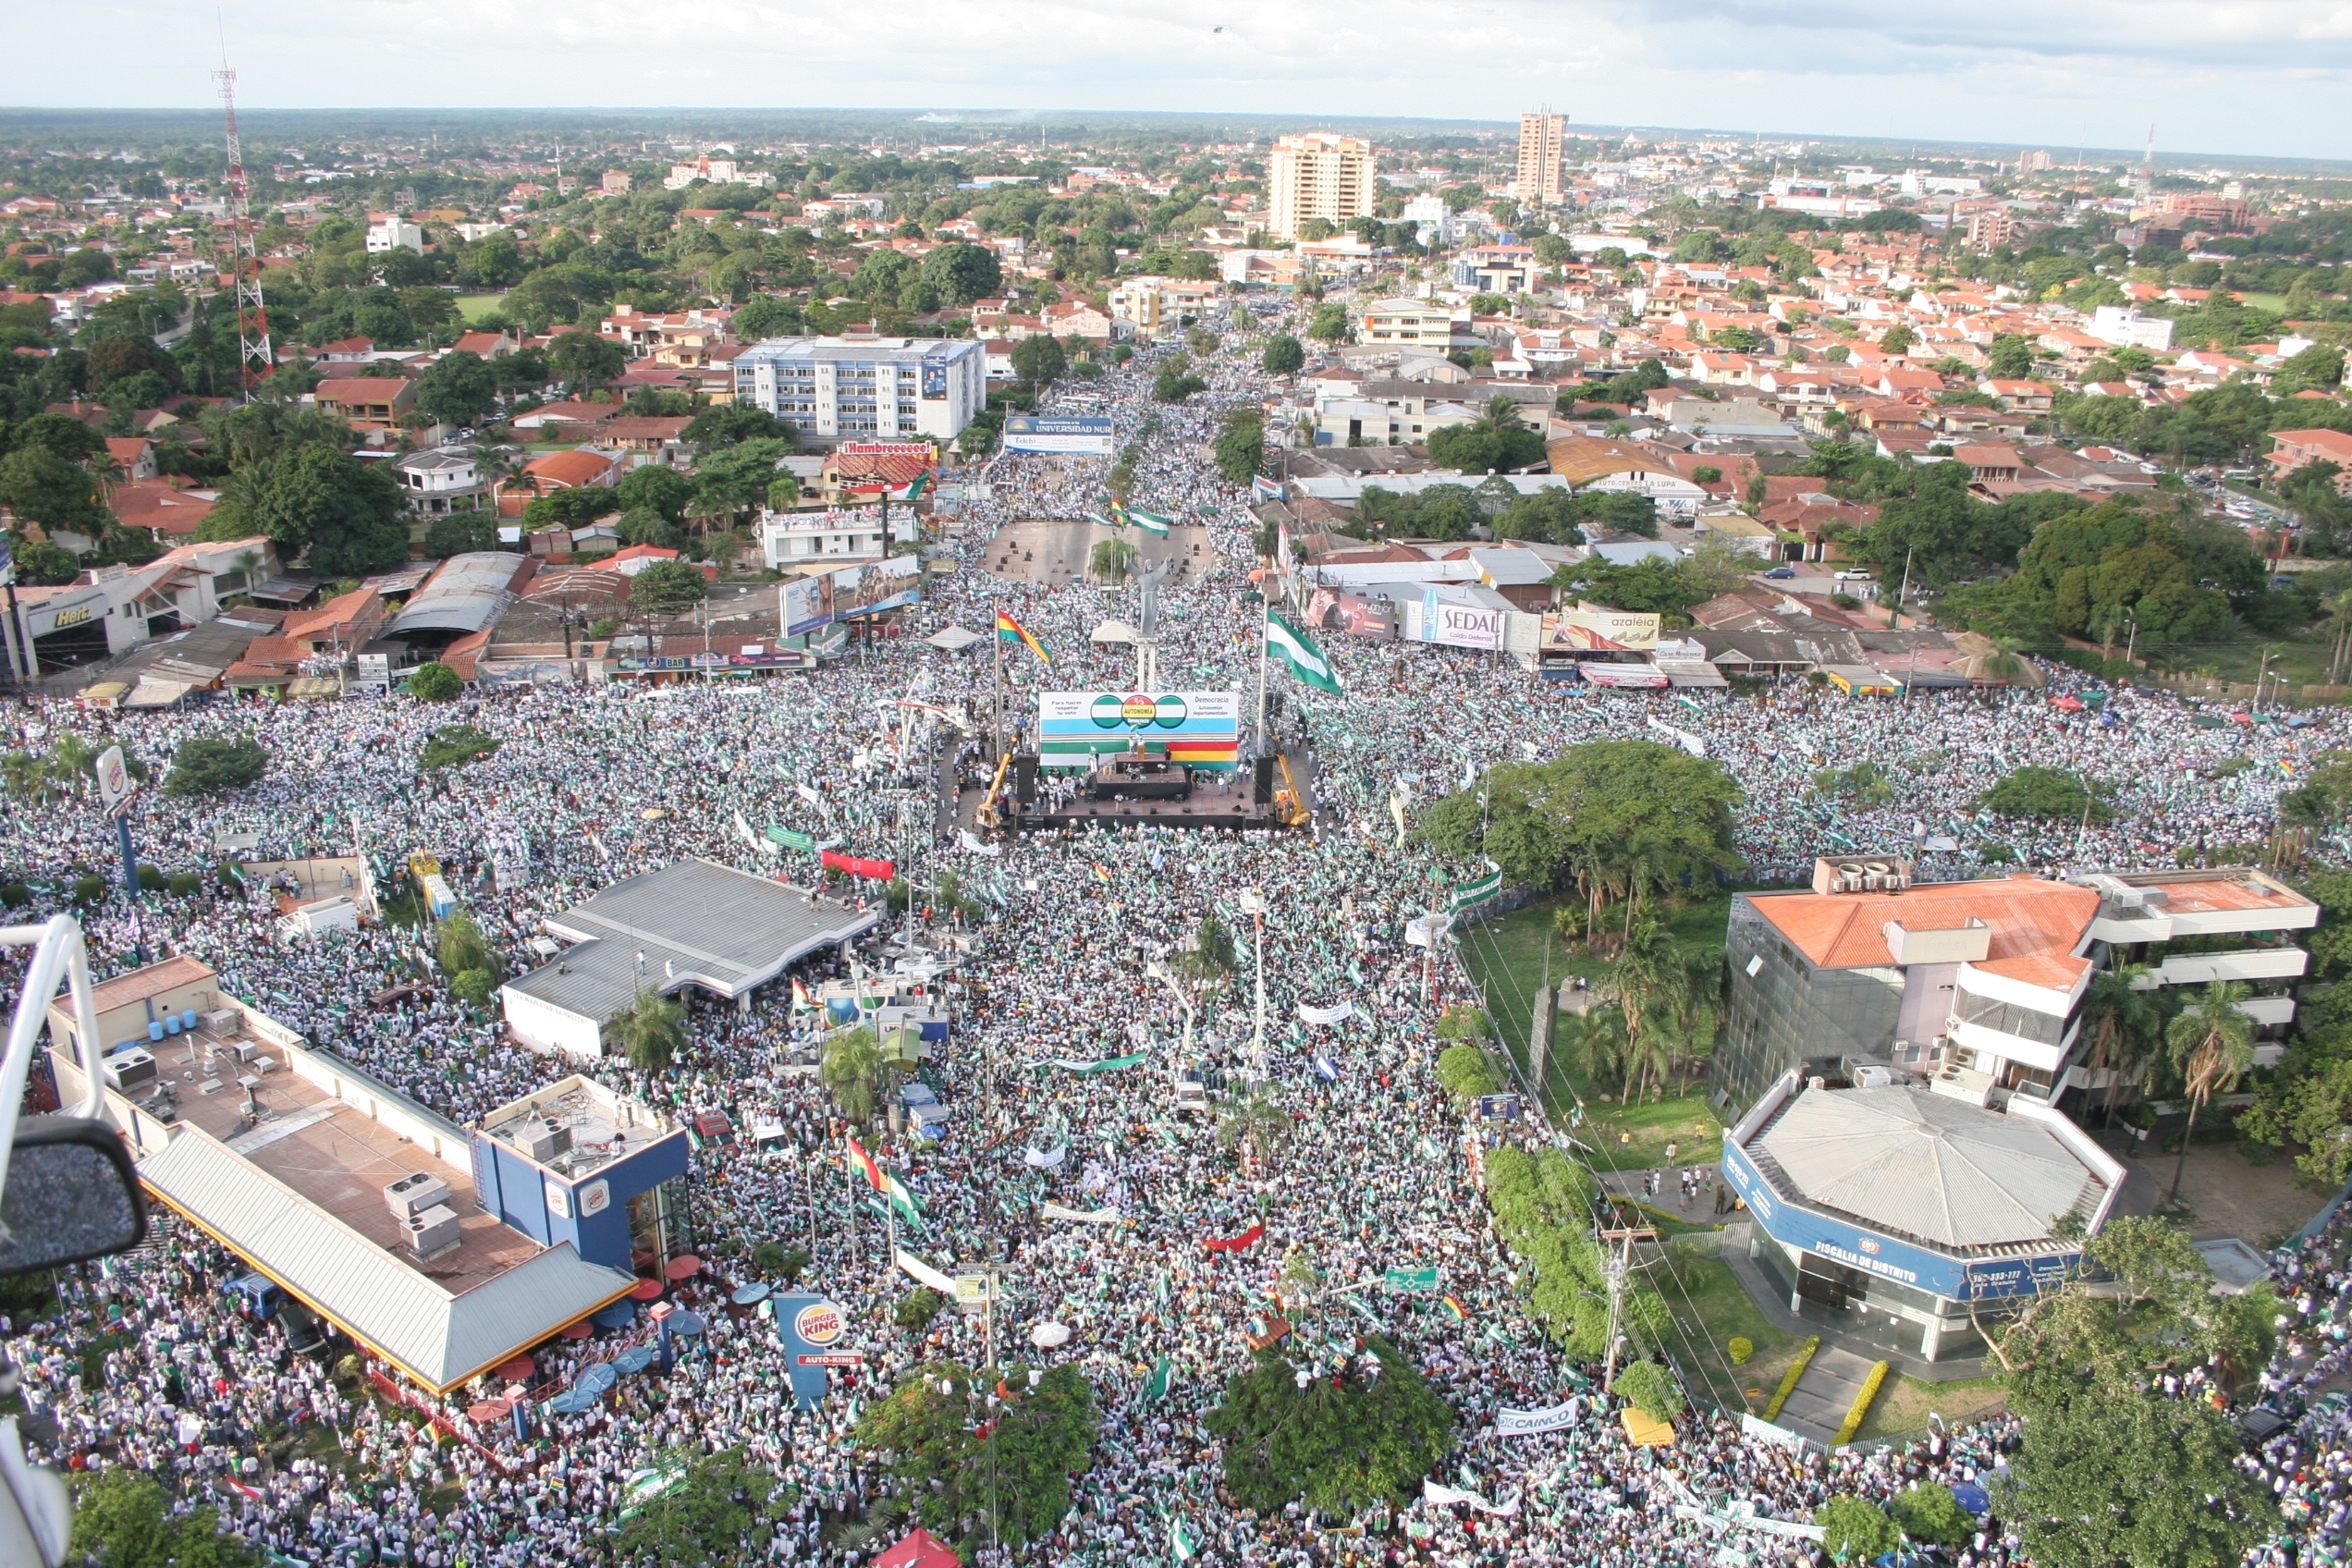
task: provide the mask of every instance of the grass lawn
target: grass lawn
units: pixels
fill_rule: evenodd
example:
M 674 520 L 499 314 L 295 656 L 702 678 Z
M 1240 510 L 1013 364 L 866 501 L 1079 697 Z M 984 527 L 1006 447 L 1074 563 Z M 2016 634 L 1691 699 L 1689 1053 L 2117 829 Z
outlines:
M 1664 1261 L 1650 1266 L 1646 1272 L 1697 1350 L 1677 1339 L 1672 1350 L 1686 1372 L 1708 1388 L 1690 1390 L 1695 1396 L 1706 1392 L 1727 1408 L 1737 1410 L 1745 1404 L 1759 1413 L 1803 1341 L 1770 1326 L 1727 1265 L 1718 1256 L 1669 1247 Z M 1751 1360 L 1744 1366 L 1731 1366 L 1727 1342 L 1735 1336 L 1746 1337 L 1755 1347 Z
M 2270 650 L 2269 676 L 2294 684 L 2326 682 L 2333 640 L 2325 631 L 2308 631 L 2267 638 L 2248 637 L 2191 649 L 2163 662 L 2166 668 L 2251 685 L 2262 671 L 2264 652 Z
M 462 295 L 458 296 L 455 302 L 461 318 L 469 324 L 476 323 L 484 316 L 502 309 L 507 295 L 500 293 Z
M 1964 1417 L 1987 1410 L 2000 1402 L 2003 1393 L 1998 1378 L 1989 1378 L 1943 1382 L 1928 1382 L 1893 1373 L 1884 1382 L 1856 1437 L 1861 1439 L 1926 1428 L 1931 1410 L 1951 1425 Z
M 1721 1126 L 1706 1104 L 1704 1088 L 1697 1085 L 1628 1108 L 1601 1102 L 1600 1094 L 1614 1095 L 1619 1085 L 1594 1084 L 1574 1072 L 1557 1052 L 1548 1062 L 1542 1094 L 1548 1109 L 1563 1118 L 1581 1097 L 1587 1120 L 1576 1134 L 1595 1150 L 1596 1163 L 1607 1169 L 1648 1169 L 1665 1163 L 1670 1143 L 1681 1163 L 1711 1163 L 1720 1158 Z M 1573 974 L 1597 986 L 1607 976 L 1610 961 L 1549 938 L 1552 916 L 1561 900 L 1548 899 L 1491 921 L 1464 926 L 1460 936 L 1464 959 L 1486 996 L 1499 1029 L 1522 1071 L 1527 1066 L 1526 1044 L 1533 1015 L 1533 997 L 1548 972 L 1555 986 Z M 1668 931 L 1680 944 L 1719 957 L 1723 942 L 1731 894 L 1727 889 L 1668 912 Z
M 2269 312 L 2279 312 L 2285 311 L 2286 296 L 2281 294 L 2247 292 L 2238 294 L 2238 299 L 2246 306 Z

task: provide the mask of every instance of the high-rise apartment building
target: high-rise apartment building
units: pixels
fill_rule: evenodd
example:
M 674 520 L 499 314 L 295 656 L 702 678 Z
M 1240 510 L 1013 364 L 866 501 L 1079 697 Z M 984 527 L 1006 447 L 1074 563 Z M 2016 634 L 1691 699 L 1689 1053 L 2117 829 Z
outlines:
M 1565 189 L 1564 162 L 1565 116 L 1531 112 L 1521 116 L 1517 164 L 1513 190 L 1519 201 L 1532 202 L 1555 202 L 1562 200 Z
M 1373 213 L 1376 201 L 1373 150 L 1369 141 L 1326 132 L 1311 132 L 1279 137 L 1269 158 L 1269 231 L 1281 238 L 1296 239 L 1305 223 L 1320 217 L 1341 229 Z

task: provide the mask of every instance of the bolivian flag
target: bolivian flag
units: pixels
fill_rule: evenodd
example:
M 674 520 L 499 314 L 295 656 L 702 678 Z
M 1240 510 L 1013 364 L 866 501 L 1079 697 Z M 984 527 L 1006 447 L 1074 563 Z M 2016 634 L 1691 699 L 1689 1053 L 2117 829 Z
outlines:
M 851 1173 L 864 1179 L 876 1192 L 885 1190 L 884 1176 L 877 1163 L 852 1135 L 847 1139 L 846 1162 Z
M 996 617 L 996 629 L 998 639 L 1002 642 L 1019 643 L 1024 645 L 1048 668 L 1052 664 L 1051 656 L 1037 640 L 1009 615 L 999 611 Z
M 1465 1308 L 1452 1293 L 1446 1293 L 1441 1298 L 1442 1303 L 1458 1320 L 1466 1322 L 1469 1316 Z

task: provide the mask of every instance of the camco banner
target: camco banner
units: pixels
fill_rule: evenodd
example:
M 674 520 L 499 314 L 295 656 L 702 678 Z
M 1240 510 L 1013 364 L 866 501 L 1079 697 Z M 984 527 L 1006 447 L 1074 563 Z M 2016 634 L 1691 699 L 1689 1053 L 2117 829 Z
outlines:
M 1039 695 L 1039 757 L 1044 767 L 1089 768 L 1098 755 L 1140 751 L 1196 768 L 1228 770 L 1236 766 L 1241 701 L 1237 692 L 1180 692 L 1157 693 L 1088 692 L 1044 692 Z
M 1509 1437 L 1541 1434 L 1565 1428 L 1575 1423 L 1581 1416 L 1581 1402 L 1572 1401 L 1554 1406 L 1537 1410 L 1499 1409 L 1494 1430 L 1498 1436 Z
M 1316 1007 L 1302 1003 L 1298 1009 L 1298 1016 L 1305 1023 L 1316 1026 L 1327 1026 L 1338 1023 L 1354 1015 L 1354 1004 L 1352 998 L 1342 1000 L 1329 1007 Z

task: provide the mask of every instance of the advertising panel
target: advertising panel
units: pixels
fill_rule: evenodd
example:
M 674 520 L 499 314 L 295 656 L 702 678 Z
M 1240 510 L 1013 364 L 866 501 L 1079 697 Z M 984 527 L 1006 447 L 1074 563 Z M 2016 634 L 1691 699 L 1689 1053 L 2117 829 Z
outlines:
M 922 561 L 911 554 L 786 582 L 781 588 L 781 616 L 785 635 L 795 636 L 820 631 L 839 619 L 876 614 L 918 601 Z
M 921 363 L 920 375 L 921 398 L 931 400 L 945 399 L 948 396 L 948 361 L 943 359 L 926 359 Z
M 1650 651 L 1656 648 L 1660 640 L 1661 619 L 1657 613 L 1631 612 L 1582 605 L 1544 616 L 1543 653 L 1569 653 L 1586 651 Z
M 1241 697 L 1235 692 L 1186 692 L 1158 694 L 1097 692 L 1039 694 L 1039 752 L 1041 764 L 1049 768 L 1090 767 L 1097 755 L 1139 750 L 1197 768 L 1230 769 L 1236 766 Z
M 1114 427 L 1112 419 L 1107 416 L 1048 416 L 1016 414 L 1007 417 L 1003 429 L 1003 446 L 1005 450 L 1050 454 L 1110 455 L 1113 449 Z
M 1408 600 L 1408 640 L 1487 651 L 1500 651 L 1503 642 L 1505 611 L 1451 602 L 1440 597 L 1439 589 L 1435 585 L 1426 588 L 1416 606 Z

